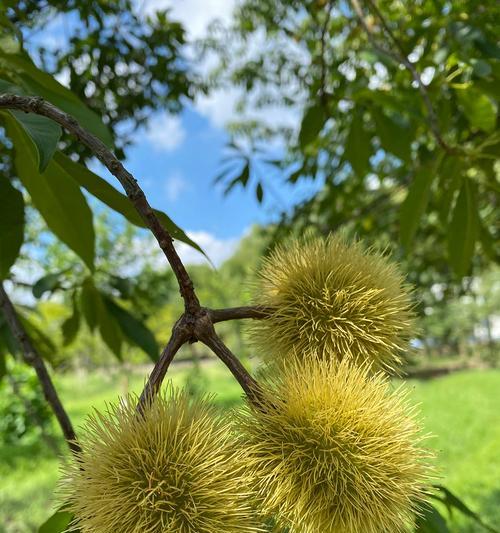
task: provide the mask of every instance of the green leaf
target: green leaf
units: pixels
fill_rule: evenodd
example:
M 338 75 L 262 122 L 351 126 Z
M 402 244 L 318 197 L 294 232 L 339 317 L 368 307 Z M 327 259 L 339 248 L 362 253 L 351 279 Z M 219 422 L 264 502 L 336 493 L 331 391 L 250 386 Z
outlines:
M 259 182 L 256 187 L 256 189 L 255 191 L 258 203 L 262 203 L 264 194 L 263 188 L 261 183 Z
M 73 310 L 71 316 L 64 321 L 62 325 L 63 345 L 66 346 L 72 343 L 76 337 L 80 326 L 80 311 L 77 303 L 76 290 L 73 294 L 72 303 L 72 308 Z
M 391 153 L 406 162 L 411 161 L 411 144 L 414 138 L 412 130 L 408 127 L 406 127 L 386 115 L 378 109 L 374 109 L 372 113 L 376 126 L 376 132 L 379 137 L 384 150 Z
M 496 244 L 497 244 L 494 238 L 490 233 L 488 229 L 482 221 L 478 219 L 479 227 L 479 239 L 481 243 L 483 251 L 490 260 L 494 262 L 500 263 L 500 251 L 497 250 Z
M 400 209 L 400 239 L 402 244 L 407 251 L 410 248 L 411 242 L 417 230 L 422 217 L 428 204 L 430 189 L 435 176 L 435 165 L 425 165 L 419 169 L 411 183 L 406 197 Z
M 118 191 L 106 181 L 82 165 L 74 162 L 71 159 L 60 152 L 56 152 L 54 159 L 60 167 L 66 171 L 75 180 L 91 194 L 115 211 L 121 214 L 130 222 L 135 225 L 143 228 L 147 227 L 144 222 L 135 209 L 128 197 Z M 159 218 L 161 223 L 174 239 L 178 240 L 187 244 L 194 248 L 207 257 L 202 248 L 186 235 L 184 231 L 179 227 L 163 212 L 156 210 L 154 211 Z
M 455 156 L 447 156 L 441 164 L 438 172 L 440 179 L 438 189 L 440 193 L 440 199 L 438 212 L 440 221 L 443 226 L 447 226 L 450 215 L 452 203 L 457 191 L 461 185 L 462 181 L 463 169 L 464 164 L 463 159 Z
M 55 160 L 50 161 L 45 172 L 41 174 L 37 171 L 36 156 L 34 147 L 28 136 L 12 117 L 5 115 L 8 135 L 14 141 L 15 153 L 14 163 L 19 177 L 29 193 L 34 205 L 41 214 L 50 230 L 76 253 L 80 256 L 90 269 L 94 270 L 95 238 L 92 217 L 92 213 L 78 184 Z
M 299 144 L 301 149 L 305 149 L 309 144 L 316 140 L 324 125 L 326 120 L 324 110 L 322 105 L 317 104 L 310 107 L 304 113 L 299 134 Z
M 14 187 L 6 177 L 0 176 L 0 199 L 1 203 L 0 208 L 0 279 L 4 279 L 8 274 L 11 267 L 17 258 L 24 239 L 24 200 L 21 192 Z
M 105 297 L 105 303 L 109 311 L 114 317 L 118 323 L 124 336 L 134 344 L 138 346 L 155 362 L 158 360 L 158 346 L 155 338 L 152 332 L 139 320 L 132 315 L 125 309 L 119 305 L 109 297 Z
M 492 533 L 498 533 L 498 530 L 492 528 L 483 522 L 479 515 L 470 509 L 467 505 L 448 489 L 440 484 L 435 486 L 439 491 L 439 495 L 435 496 L 435 499 L 444 503 L 450 512 L 452 508 L 456 509 L 466 516 L 472 519 L 482 526 L 486 530 Z
M 449 530 L 445 520 L 434 506 L 426 503 L 421 511 L 421 515 L 416 518 L 415 529 L 418 533 L 449 533 Z
M 6 373 L 6 350 L 3 349 L 1 336 L 0 338 L 0 384 Z
M 11 69 L 16 72 L 20 82 L 27 93 L 40 96 L 71 115 L 82 125 L 89 131 L 95 135 L 109 147 L 113 147 L 113 139 L 108 129 L 97 114 L 91 110 L 71 91 L 62 85 L 54 78 L 50 75 L 36 67 L 26 55 L 18 54 L 7 54 L 0 50 L 0 57 L 7 65 Z
M 80 296 L 80 302 L 82 313 L 90 330 L 94 331 L 98 321 L 99 294 L 96 289 L 91 278 L 87 278 L 83 281 Z
M 362 114 L 359 110 L 354 115 L 346 141 L 344 156 L 346 160 L 350 163 L 355 173 L 360 177 L 364 177 L 367 173 L 369 169 L 369 160 L 371 153 L 371 138 L 365 129 Z
M 53 362 L 56 354 L 56 347 L 50 338 L 36 325 L 26 316 L 20 314 L 20 318 L 25 330 L 41 357 L 47 361 Z
M 62 533 L 66 531 L 73 518 L 73 514 L 67 511 L 58 510 L 57 512 L 53 514 L 50 518 L 39 527 L 38 533 Z
M 466 275 L 469 270 L 474 252 L 477 230 L 477 203 L 475 185 L 468 178 L 464 180 L 452 213 L 452 217 L 448 229 L 448 252 L 450 262 L 457 276 L 460 277 Z
M 120 361 L 121 359 L 122 334 L 120 325 L 113 314 L 111 314 L 105 302 L 103 295 L 99 294 L 100 295 L 98 310 L 98 325 L 101 336 L 105 343 L 116 356 Z
M 468 86 L 455 89 L 461 107 L 471 126 L 491 133 L 495 128 L 496 124 L 497 106 L 488 96 L 472 86 Z
M 42 297 L 45 292 L 51 292 L 59 286 L 60 279 L 62 272 L 48 274 L 36 281 L 32 288 L 32 292 L 34 297 L 38 299 Z
M 122 336 L 120 326 L 115 318 L 109 311 L 105 301 L 106 296 L 101 294 L 94 284 L 91 278 L 87 278 L 82 285 L 81 300 L 82 312 L 92 332 L 97 326 L 104 342 L 117 357 L 121 361 L 121 354 Z
M 40 173 L 44 172 L 57 147 L 57 144 L 61 136 L 62 131 L 58 124 L 45 117 L 38 115 L 15 110 L 9 111 L 23 127 L 28 134 L 35 145 L 38 157 L 38 169 Z

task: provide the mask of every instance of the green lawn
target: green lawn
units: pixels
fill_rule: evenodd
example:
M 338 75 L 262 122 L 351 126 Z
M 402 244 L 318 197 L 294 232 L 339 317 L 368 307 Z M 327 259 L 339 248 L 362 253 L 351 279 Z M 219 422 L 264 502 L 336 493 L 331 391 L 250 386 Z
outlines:
M 426 382 L 411 382 L 412 396 L 421 404 L 426 430 L 434 434 L 429 444 L 437 451 L 441 483 L 446 485 L 477 511 L 494 527 L 500 523 L 500 371 L 476 371 L 460 373 Z M 41 445 L 26 446 L 0 446 L 0 533 L 22 533 L 34 531 L 52 512 L 52 492 L 57 479 L 58 459 L 49 451 L 44 451 Z M 80 425 L 92 406 L 100 408 L 127 390 L 138 392 L 142 389 L 144 377 L 127 376 L 122 372 L 111 377 L 101 374 L 83 376 L 71 375 L 59 377 L 57 383 L 64 402 L 76 426 Z M 219 363 L 210 363 L 203 371 L 202 386 L 211 392 L 218 392 L 216 402 L 225 407 L 238 402 L 241 390 Z M 482 530 L 457 516 L 451 526 L 453 532 L 468 533 Z M 176 367 L 172 373 L 172 380 L 179 385 L 185 384 L 188 370 Z

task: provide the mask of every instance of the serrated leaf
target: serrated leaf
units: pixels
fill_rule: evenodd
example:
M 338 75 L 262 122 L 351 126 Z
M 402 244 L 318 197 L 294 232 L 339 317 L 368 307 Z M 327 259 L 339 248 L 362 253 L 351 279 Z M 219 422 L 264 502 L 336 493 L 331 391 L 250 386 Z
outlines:
M 405 249 L 409 249 L 413 238 L 418 228 L 421 219 L 425 211 L 429 198 L 430 189 L 435 176 L 435 165 L 425 165 L 419 169 L 411 183 L 406 197 L 400 209 L 400 240 Z
M 125 309 L 119 305 L 109 297 L 105 297 L 104 301 L 109 311 L 114 317 L 118 323 L 124 336 L 134 344 L 138 346 L 155 362 L 158 360 L 158 346 L 155 338 L 153 334 L 144 324 Z
M 135 225 L 143 228 L 147 227 L 142 219 L 135 209 L 128 197 L 117 190 L 105 180 L 98 176 L 83 165 L 73 162 L 71 159 L 60 152 L 56 152 L 54 160 L 86 190 L 109 207 L 122 215 L 130 222 Z M 207 257 L 202 248 L 195 242 L 178 226 L 164 213 L 158 210 L 154 210 L 160 221 L 173 238 L 189 245 Z
M 484 93 L 471 86 L 455 89 L 460 104 L 467 119 L 472 126 L 487 132 L 492 132 L 495 128 L 496 124 L 497 108 L 496 104 Z
M 28 134 L 36 147 L 38 158 L 38 169 L 40 173 L 44 172 L 56 149 L 57 145 L 62 133 L 62 131 L 58 124 L 45 117 L 38 115 L 15 110 L 9 111 L 22 126 Z
M 46 292 L 52 291 L 59 286 L 60 278 L 62 272 L 48 274 L 36 281 L 32 288 L 32 292 L 34 297 L 38 299 Z
M 402 125 L 379 110 L 373 109 L 372 113 L 376 126 L 376 132 L 380 139 L 383 149 L 406 162 L 411 161 L 411 143 L 414 137 L 411 129 Z
M 62 533 L 66 531 L 73 518 L 73 514 L 67 511 L 58 510 L 57 512 L 52 515 L 49 519 L 40 526 L 37 533 Z
M 361 111 L 356 111 L 353 117 L 348 135 L 346 141 L 344 157 L 351 165 L 355 173 L 361 178 L 365 176 L 369 169 L 369 160 L 371 153 L 371 137 L 366 131 Z
M 456 275 L 459 277 L 466 275 L 469 270 L 472 260 L 475 245 L 477 230 L 477 203 L 475 185 L 468 179 L 464 179 L 463 183 L 453 210 L 451 220 L 448 229 L 448 253 L 450 262 Z
M 90 269 L 94 269 L 95 240 L 92 213 L 78 184 L 55 160 L 51 161 L 42 175 L 38 172 L 34 147 L 24 130 L 11 116 L 5 115 L 8 135 L 14 141 L 15 153 L 14 163 L 19 177 L 29 193 L 34 205 L 38 210 L 52 232 L 76 253 L 80 256 Z
M 76 291 L 73 293 L 72 304 L 72 315 L 63 322 L 62 327 L 63 341 L 63 345 L 66 346 L 72 343 L 76 337 L 80 326 L 80 312 L 77 301 L 77 296 Z
M 304 113 L 299 134 L 299 144 L 302 150 L 304 149 L 317 138 L 325 123 L 326 119 L 323 107 L 320 104 L 309 107 Z
M 415 527 L 416 532 L 421 533 L 449 533 L 449 530 L 445 520 L 433 505 L 426 503 L 421 511 L 421 515 L 418 516 L 416 520 Z
M 0 208 L 0 279 L 4 279 L 8 274 L 18 255 L 24 239 L 24 202 L 22 194 L 19 190 L 14 187 L 6 177 L 0 176 L 0 199 L 1 203 Z

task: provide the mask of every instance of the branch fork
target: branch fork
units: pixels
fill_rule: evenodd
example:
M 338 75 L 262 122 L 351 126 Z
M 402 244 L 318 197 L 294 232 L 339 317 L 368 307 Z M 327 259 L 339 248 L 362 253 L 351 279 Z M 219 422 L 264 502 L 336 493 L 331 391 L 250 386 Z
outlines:
M 162 225 L 135 178 L 100 140 L 81 126 L 73 117 L 38 96 L 23 96 L 11 94 L 0 94 L 0 109 L 14 109 L 47 117 L 54 121 L 82 142 L 119 181 L 132 204 L 156 239 L 176 277 L 181 295 L 184 301 L 184 312 L 173 327 L 171 337 L 162 352 L 150 375 L 138 402 L 137 410 L 141 413 L 147 402 L 152 400 L 160 388 L 170 364 L 183 344 L 200 341 L 213 351 L 230 370 L 251 402 L 258 404 L 261 397 L 260 387 L 238 359 L 217 335 L 213 324 L 223 321 L 246 318 L 259 319 L 266 317 L 268 310 L 258 307 L 242 307 L 213 310 L 202 307 L 196 294 L 193 283 L 173 244 L 173 238 Z M 20 343 L 26 361 L 35 368 L 47 398 L 58 420 L 70 448 L 74 453 L 80 450 L 71 422 L 58 397 L 42 359 L 33 345 L 19 320 L 7 295 L 1 286 L 0 295 L 0 306 L 4 309 L 10 328 Z

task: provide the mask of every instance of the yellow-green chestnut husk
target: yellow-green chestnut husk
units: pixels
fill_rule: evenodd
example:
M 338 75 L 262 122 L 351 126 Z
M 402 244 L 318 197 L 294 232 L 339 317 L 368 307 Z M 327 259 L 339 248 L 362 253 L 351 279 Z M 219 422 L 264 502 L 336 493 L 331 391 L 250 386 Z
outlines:
M 353 366 L 349 361 L 323 360 L 315 358 L 305 364 L 296 361 L 281 369 L 264 387 L 264 400 L 257 406 L 248 404 L 239 416 L 242 445 L 245 449 L 247 467 L 253 474 L 256 494 L 264 516 L 273 517 L 280 527 L 303 533 L 390 533 L 410 531 L 418 508 L 427 498 L 429 484 L 433 476 L 431 454 L 426 448 L 416 415 L 403 387 L 392 389 L 386 374 L 381 372 L 373 373 L 368 366 Z
M 242 458 L 243 452 L 236 444 L 227 424 L 205 398 L 193 399 L 186 393 L 169 388 L 146 406 L 142 416 L 136 410 L 137 398 L 129 396 L 103 413 L 97 412 L 90 416 L 81 432 L 82 451 L 63 467 L 63 475 L 59 487 L 59 497 L 67 509 L 75 514 L 74 525 L 83 533 L 253 533 L 258 531 L 254 514 L 249 505 L 249 481 Z
M 366 248 L 361 242 L 350 242 L 340 234 L 324 238 L 309 235 L 292 239 L 276 248 L 262 263 L 254 288 L 254 302 L 269 309 L 269 318 L 253 322 L 249 336 L 263 359 L 273 363 L 282 363 L 295 353 L 302 357 L 312 352 L 321 358 L 335 353 L 337 357 L 353 359 L 358 363 L 369 362 L 374 370 L 383 369 L 394 373 L 401 364 L 400 354 L 405 350 L 414 331 L 414 314 L 412 308 L 411 292 L 396 264 L 392 262 L 382 253 Z

